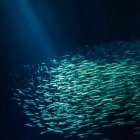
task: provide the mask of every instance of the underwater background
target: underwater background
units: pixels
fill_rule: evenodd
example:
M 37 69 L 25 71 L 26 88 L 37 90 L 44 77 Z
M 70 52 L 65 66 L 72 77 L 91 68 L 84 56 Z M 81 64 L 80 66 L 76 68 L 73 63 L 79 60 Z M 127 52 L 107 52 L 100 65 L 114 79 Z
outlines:
M 96 1 L 90 0 L 85 1 L 83 0 L 41 0 L 43 1 L 35 0 L 1 0 L 0 3 L 0 49 L 0 105 L 0 139 L 7 140 L 7 139 L 22 140 L 61 140 L 65 139 L 76 140 L 82 139 L 97 140 L 140 140 L 140 40 L 140 2 L 136 0 L 135 1 L 129 0 L 118 1 L 106 0 L 107 1 L 100 0 Z

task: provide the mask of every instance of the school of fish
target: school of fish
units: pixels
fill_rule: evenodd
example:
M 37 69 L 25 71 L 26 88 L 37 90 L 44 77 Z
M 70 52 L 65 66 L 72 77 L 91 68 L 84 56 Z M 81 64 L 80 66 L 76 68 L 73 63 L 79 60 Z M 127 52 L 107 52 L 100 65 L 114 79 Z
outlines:
M 31 71 L 32 75 L 28 82 L 27 86 L 18 88 L 15 90 L 13 99 L 15 100 L 19 106 L 23 108 L 23 112 L 28 116 L 29 120 L 26 124 L 26 126 L 33 127 L 40 127 L 40 134 L 49 133 L 56 133 L 62 135 L 66 138 L 74 136 L 81 138 L 85 138 L 91 135 L 96 136 L 102 135 L 102 129 L 114 126 L 131 125 L 135 125 L 133 134 L 140 135 L 140 126 L 137 126 L 137 122 L 140 122 L 140 52 L 131 44 L 127 49 L 121 48 L 110 53 L 104 52 L 104 56 L 100 56 L 98 59 L 97 53 L 93 53 L 95 49 L 88 49 L 86 55 L 81 53 L 73 54 L 69 54 L 62 56 L 59 60 L 55 59 L 51 60 L 52 65 L 49 66 L 44 62 L 36 66 L 36 71 Z M 30 68 L 30 66 L 26 65 L 23 67 Z M 96 47 L 98 51 L 99 47 Z

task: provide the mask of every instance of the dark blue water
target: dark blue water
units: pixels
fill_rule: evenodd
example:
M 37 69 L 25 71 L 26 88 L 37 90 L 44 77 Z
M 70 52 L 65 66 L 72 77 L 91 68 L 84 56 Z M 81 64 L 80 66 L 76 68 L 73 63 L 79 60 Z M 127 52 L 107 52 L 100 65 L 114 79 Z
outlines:
M 130 0 L 124 1 L 119 1 L 115 2 L 110 0 L 105 1 L 101 0 L 92 1 L 90 0 L 86 1 L 75 0 L 69 1 L 59 0 L 61 1 L 53 0 L 44 1 L 30 0 L 20 0 L 22 1 L 15 0 L 11 1 L 5 0 L 1 0 L 0 5 L 0 16 L 1 20 L 0 25 L 0 31 L 1 35 L 0 40 L 0 49 L 1 47 L 0 56 L 1 60 L 0 75 L 0 105 L 1 109 L 0 116 L 0 136 L 5 140 L 9 139 L 20 140 L 43 140 L 47 139 L 49 140 L 64 139 L 62 135 L 58 135 L 54 133 L 46 133 L 43 135 L 39 134 L 40 130 L 37 128 L 31 128 L 24 125 L 28 121 L 28 117 L 23 113 L 23 109 L 17 106 L 17 103 L 10 99 L 13 97 L 12 88 L 26 87 L 26 84 L 31 77 L 36 68 L 31 70 L 33 72 L 29 73 L 24 69 L 24 65 L 35 66 L 45 61 L 50 68 L 52 66 L 51 59 L 61 60 L 61 55 L 69 54 L 72 56 L 78 52 L 82 54 L 93 61 L 107 59 L 106 63 L 112 63 L 117 60 L 117 56 L 111 54 L 115 52 L 120 54 L 122 50 L 130 49 L 139 51 L 139 42 L 137 42 L 140 38 L 139 2 Z M 98 140 L 108 137 L 109 140 L 139 140 L 140 136 L 132 133 L 133 125 L 125 125 L 120 127 L 119 126 L 111 127 L 102 130 L 103 134 L 101 137 L 95 136 L 90 136 L 86 139 L 92 140 L 93 139 Z M 94 54 L 86 54 L 90 49 Z M 68 138 L 75 140 L 80 139 L 77 137 Z M 108 43 L 116 41 L 113 46 Z M 138 121 L 136 125 L 140 125 Z M 133 43 L 135 47 L 132 47 Z M 124 60 L 122 56 L 121 60 Z M 133 58 L 139 60 L 139 58 Z

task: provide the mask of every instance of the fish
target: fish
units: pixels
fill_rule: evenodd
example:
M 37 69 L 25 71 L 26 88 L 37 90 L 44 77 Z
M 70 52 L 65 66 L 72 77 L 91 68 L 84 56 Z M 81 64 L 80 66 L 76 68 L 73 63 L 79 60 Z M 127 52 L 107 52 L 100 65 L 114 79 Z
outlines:
M 33 125 L 29 124 L 24 124 L 29 127 L 33 127 Z
M 122 47 L 121 49 L 115 52 L 111 56 L 110 54 L 102 55 L 97 57 L 96 51 L 89 50 L 86 56 L 80 53 L 62 56 L 59 60 L 53 59 L 49 62 L 52 64 L 48 67 L 46 61 L 33 67 L 29 65 L 24 67 L 27 69 L 35 69 L 30 72 L 31 76 L 27 77 L 27 86 L 19 87 L 15 90 L 14 89 L 13 98 L 22 109 L 25 114 L 30 122 L 27 126 L 38 126 L 41 130 L 40 134 L 42 135 L 46 133 L 53 133 L 62 134 L 66 138 L 72 137 L 76 135 L 80 138 L 86 138 L 91 135 L 96 136 L 102 136 L 102 130 L 114 126 L 129 125 L 134 126 L 140 119 L 140 111 L 139 107 L 140 103 L 140 87 L 139 89 L 140 81 L 140 74 L 139 70 L 140 66 L 140 62 L 139 58 L 140 54 L 137 50 L 137 53 L 131 50 L 124 51 Z M 139 134 L 139 127 L 134 127 L 133 134 Z M 127 116 L 132 116 L 132 120 L 124 118 Z M 107 140 L 109 138 L 103 138 L 103 140 Z
M 91 135 L 96 136 L 102 135 L 102 133 L 94 133 Z

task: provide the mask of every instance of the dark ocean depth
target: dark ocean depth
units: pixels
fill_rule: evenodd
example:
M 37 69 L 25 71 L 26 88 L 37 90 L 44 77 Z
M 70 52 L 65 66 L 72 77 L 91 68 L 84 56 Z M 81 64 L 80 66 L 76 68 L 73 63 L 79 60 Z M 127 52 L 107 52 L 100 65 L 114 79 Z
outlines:
M 112 1 L 110 0 L 105 1 L 101 0 L 96 1 L 90 0 L 41 0 L 14 0 L 10 1 L 6 0 L 1 0 L 0 3 L 0 140 L 74 140 L 84 139 L 93 140 L 140 140 L 140 10 L 139 1 L 125 0 Z

